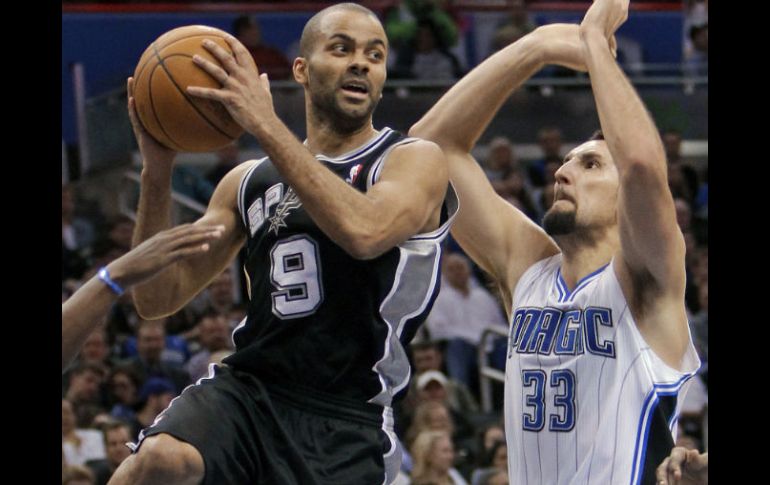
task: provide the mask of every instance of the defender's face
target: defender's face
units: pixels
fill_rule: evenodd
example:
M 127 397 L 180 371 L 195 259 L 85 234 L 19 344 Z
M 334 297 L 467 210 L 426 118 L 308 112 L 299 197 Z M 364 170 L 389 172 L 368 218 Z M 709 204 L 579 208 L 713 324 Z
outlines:
M 363 13 L 347 11 L 332 12 L 322 20 L 315 48 L 306 62 L 306 82 L 314 107 L 332 115 L 347 124 L 364 123 L 369 119 L 382 95 L 382 90 L 386 77 L 387 38 L 381 24 L 377 19 Z
M 614 224 L 616 220 L 617 193 L 619 185 L 618 172 L 605 141 L 601 140 L 593 140 L 580 145 L 567 154 L 564 163 L 556 172 L 556 180 L 554 188 L 554 203 L 546 214 L 545 219 L 560 219 L 573 215 L 576 228 L 595 228 Z

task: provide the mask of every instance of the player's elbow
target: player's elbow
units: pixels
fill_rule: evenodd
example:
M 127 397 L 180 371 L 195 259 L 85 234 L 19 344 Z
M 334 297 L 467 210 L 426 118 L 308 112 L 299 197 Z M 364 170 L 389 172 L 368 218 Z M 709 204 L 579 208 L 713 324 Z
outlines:
M 385 235 L 376 230 L 359 230 L 349 236 L 343 247 L 348 254 L 355 259 L 362 260 L 371 260 L 381 255 L 389 249 L 388 245 L 385 241 Z
M 145 288 L 135 287 L 132 291 L 134 304 L 137 314 L 144 320 L 154 320 L 162 318 L 175 312 L 171 301 L 165 298 L 161 301 L 161 297 L 167 293 L 155 291 Z

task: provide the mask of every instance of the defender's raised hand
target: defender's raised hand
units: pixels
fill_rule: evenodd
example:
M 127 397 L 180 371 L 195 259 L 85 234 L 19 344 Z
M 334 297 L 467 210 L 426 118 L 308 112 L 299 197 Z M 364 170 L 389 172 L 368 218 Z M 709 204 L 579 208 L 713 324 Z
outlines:
M 598 29 L 603 32 L 604 36 L 610 41 L 616 30 L 625 22 L 628 17 L 629 0 L 594 0 L 581 23 L 581 31 L 584 32 L 591 29 Z

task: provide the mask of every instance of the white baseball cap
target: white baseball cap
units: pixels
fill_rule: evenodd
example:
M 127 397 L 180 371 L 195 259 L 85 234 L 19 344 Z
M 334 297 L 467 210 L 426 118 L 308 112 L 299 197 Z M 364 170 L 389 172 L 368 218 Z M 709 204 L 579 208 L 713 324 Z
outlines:
M 434 381 L 439 382 L 442 386 L 446 386 L 448 381 L 445 375 L 439 371 L 431 370 L 423 373 L 418 376 L 417 381 L 417 389 L 421 390 L 425 388 L 429 382 Z

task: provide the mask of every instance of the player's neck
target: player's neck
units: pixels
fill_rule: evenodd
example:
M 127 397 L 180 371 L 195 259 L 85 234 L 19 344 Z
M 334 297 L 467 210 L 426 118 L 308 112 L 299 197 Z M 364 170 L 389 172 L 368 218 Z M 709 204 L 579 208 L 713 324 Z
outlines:
M 616 231 L 612 231 L 600 238 L 595 238 L 588 241 L 584 239 L 578 240 L 574 237 L 566 236 L 559 238 L 558 245 L 562 251 L 561 276 L 569 289 L 573 289 L 581 279 L 609 263 L 620 248 L 619 238 Z
M 329 125 L 314 125 L 309 123 L 307 129 L 307 146 L 313 154 L 321 154 L 333 158 L 346 153 L 358 147 L 363 145 L 377 134 L 370 121 L 359 129 L 350 133 L 340 133 L 336 131 Z

